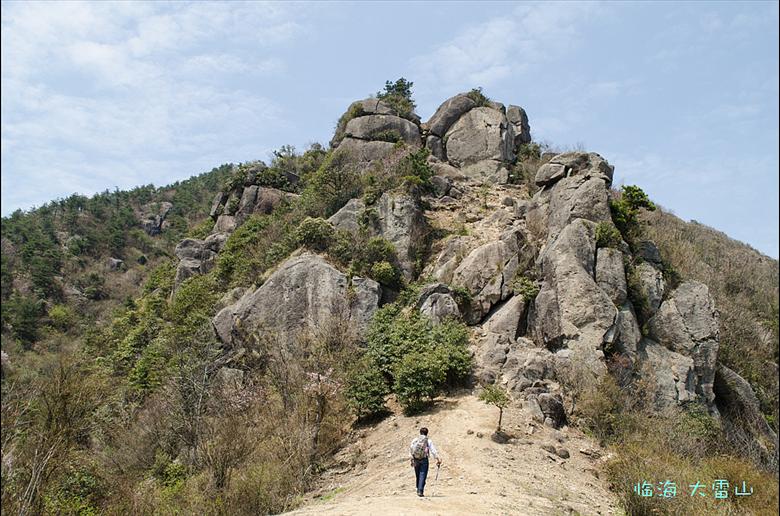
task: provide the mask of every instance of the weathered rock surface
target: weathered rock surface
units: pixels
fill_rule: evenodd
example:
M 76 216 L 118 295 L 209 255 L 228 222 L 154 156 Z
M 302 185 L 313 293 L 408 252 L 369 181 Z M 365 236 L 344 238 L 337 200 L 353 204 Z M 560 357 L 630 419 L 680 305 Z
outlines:
M 456 268 L 452 277 L 452 284 L 468 289 L 472 297 L 472 301 L 470 309 L 466 316 L 466 320 L 471 324 L 476 324 L 488 313 L 493 305 L 502 300 L 507 299 L 512 292 L 512 283 L 521 260 L 527 261 L 529 256 L 533 256 L 534 251 L 521 232 L 516 230 L 510 230 L 502 234 L 499 240 L 487 243 L 471 251 Z
M 166 218 L 172 209 L 173 208 L 173 204 L 169 202 L 160 202 L 146 205 L 142 208 L 142 217 L 141 224 L 145 232 L 151 236 L 159 235 L 164 230 Z
M 598 285 L 610 298 L 616 306 L 620 306 L 626 301 L 627 295 L 627 288 L 626 279 L 623 261 L 623 254 L 619 250 L 610 248 L 599 248 L 597 252 L 596 261 L 596 272 L 595 278 Z
M 528 304 L 521 295 L 516 295 L 510 298 L 487 319 L 483 325 L 484 329 L 490 332 L 502 335 L 506 337 L 509 342 L 514 341 L 525 329 L 525 317 Z
M 373 140 L 386 140 L 390 137 L 398 137 L 403 141 L 418 148 L 421 144 L 419 127 L 410 121 L 394 115 L 384 114 L 377 114 L 354 118 L 348 122 L 345 131 L 345 135 L 352 138 L 370 141 Z
M 414 276 L 416 264 L 416 253 L 424 246 L 428 227 L 419 200 L 413 195 L 403 192 L 386 192 L 373 206 L 367 207 L 363 201 L 358 199 L 351 200 L 340 210 L 329 219 L 335 228 L 355 232 L 360 229 L 360 214 L 367 209 L 374 210 L 377 222 L 366 228 L 372 236 L 381 236 L 394 245 L 401 269 L 406 279 L 410 279 Z
M 442 283 L 435 283 L 426 286 L 422 289 L 416 305 L 417 309 L 424 315 L 428 316 L 434 324 L 439 324 L 447 319 L 459 319 L 461 315 L 454 293 L 448 286 Z
M 541 289 L 530 309 L 529 316 L 529 329 L 535 340 L 553 350 L 562 347 L 572 348 L 573 357 L 595 373 L 600 374 L 604 369 L 601 350 L 605 336 L 615 321 L 617 310 L 611 299 L 594 281 L 595 253 L 595 224 L 579 218 L 564 228 L 553 242 L 546 247 L 540 259 L 540 263 L 543 280 Z
M 448 130 L 444 137 L 447 159 L 453 164 L 460 167 L 473 164 L 485 160 L 510 161 L 512 157 L 512 149 L 513 135 L 504 115 L 500 111 L 487 107 L 478 107 L 470 110 L 456 121 Z
M 238 302 L 223 309 L 215 316 L 213 323 L 216 333 L 225 345 L 232 346 L 243 336 L 258 331 L 272 331 L 282 338 L 292 338 L 300 332 L 325 328 L 333 318 L 343 317 L 355 324 L 358 329 L 364 330 L 369 319 L 378 306 L 382 288 L 374 280 L 357 278 L 352 279 L 353 294 L 348 294 L 349 281 L 346 276 L 319 256 L 306 253 L 287 260 L 258 288 L 242 297 Z
M 530 126 L 527 115 L 524 109 L 521 107 L 510 104 L 506 110 L 506 116 L 508 121 L 513 127 L 513 133 L 514 137 L 513 144 L 514 149 L 517 149 L 520 145 L 531 142 Z
M 714 386 L 717 405 L 722 415 L 732 418 L 745 425 L 763 440 L 765 440 L 764 446 L 768 445 L 777 446 L 777 435 L 768 424 L 761 413 L 759 401 L 749 383 L 734 371 L 720 364 L 716 370 Z
M 353 138 L 345 137 L 338 146 L 338 150 L 348 153 L 349 159 L 355 162 L 359 167 L 363 167 L 370 163 L 384 158 L 390 155 L 394 148 L 394 143 L 383 141 L 367 141 Z
M 670 350 L 653 341 L 645 339 L 642 343 L 642 361 L 649 365 L 645 370 L 654 376 L 653 381 L 656 390 L 655 395 L 655 405 L 659 409 L 674 407 L 682 403 L 696 399 L 696 376 L 694 372 L 694 363 L 693 359 Z
M 665 288 L 665 284 L 662 272 L 646 262 L 642 262 L 636 266 L 636 272 L 638 279 L 638 284 L 640 293 L 647 301 L 648 307 L 651 314 L 655 313 L 660 306 L 663 299 Z
M 430 134 L 437 136 L 441 138 L 445 135 L 447 131 L 459 118 L 472 109 L 476 107 L 476 103 L 465 94 L 459 94 L 445 101 L 437 110 L 427 123 Z
M 712 298 L 706 285 L 695 281 L 686 281 L 673 291 L 661 305 L 657 312 L 648 322 L 649 333 L 651 338 L 672 351 L 691 357 L 695 366 L 695 392 L 700 395 L 710 404 L 714 401 L 713 386 L 719 342 L 719 316 Z
M 219 237 L 215 237 L 210 240 L 206 241 L 189 238 L 182 240 L 176 247 L 174 252 L 180 260 L 177 266 L 176 274 L 174 280 L 174 291 L 176 291 L 183 281 L 193 276 L 208 273 L 215 265 L 217 253 L 224 242 L 224 234 Z

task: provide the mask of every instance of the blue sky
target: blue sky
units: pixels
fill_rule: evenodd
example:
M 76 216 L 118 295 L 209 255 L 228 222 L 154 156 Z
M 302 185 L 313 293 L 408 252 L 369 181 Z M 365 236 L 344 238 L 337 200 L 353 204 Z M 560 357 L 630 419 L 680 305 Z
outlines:
M 337 119 L 351 101 L 380 90 L 386 80 L 403 76 L 413 81 L 418 113 L 426 120 L 446 97 L 479 85 L 493 99 L 526 107 L 534 138 L 563 148 L 581 146 L 604 155 L 616 168 L 616 183 L 639 184 L 654 200 L 684 219 L 696 219 L 778 258 L 778 2 L 607 3 L 325 3 L 2 2 L 2 214 L 60 197 L 151 183 L 159 186 L 208 170 L 222 163 L 268 158 L 271 150 L 289 142 L 302 150 L 310 141 L 328 142 Z

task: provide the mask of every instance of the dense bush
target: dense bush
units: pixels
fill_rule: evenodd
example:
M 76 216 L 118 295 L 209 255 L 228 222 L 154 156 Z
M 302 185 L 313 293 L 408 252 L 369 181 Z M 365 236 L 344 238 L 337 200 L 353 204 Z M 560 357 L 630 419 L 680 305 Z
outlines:
M 348 377 L 345 395 L 348 404 L 359 420 L 372 418 L 382 414 L 386 411 L 385 402 L 385 397 L 389 392 L 385 379 L 376 364 L 368 358 L 358 361 Z
M 540 291 L 540 288 L 536 281 L 522 274 L 518 274 L 512 284 L 512 288 L 515 294 L 522 296 L 526 302 L 530 302 L 534 300 Z
M 312 250 L 320 252 L 326 250 L 329 246 L 335 235 L 335 231 L 332 225 L 327 221 L 321 218 L 314 218 L 308 217 L 301 222 L 296 230 L 296 237 L 300 244 Z
M 604 247 L 611 248 L 619 248 L 622 241 L 621 234 L 613 224 L 605 222 L 599 222 L 596 227 L 596 246 L 600 248 Z
M 414 351 L 405 355 L 396 364 L 393 371 L 394 377 L 393 389 L 397 396 L 399 402 L 407 413 L 414 413 L 424 408 L 425 402 L 431 400 L 439 391 L 446 378 L 446 367 L 437 356 L 422 351 Z
M 637 186 L 631 185 L 625 185 L 621 187 L 621 192 L 610 200 L 610 208 L 613 222 L 626 242 L 633 247 L 641 232 L 639 217 L 640 209 L 645 209 L 649 211 L 653 211 L 657 208 L 649 199 L 643 190 Z
M 409 410 L 418 410 L 423 402 L 429 399 L 447 385 L 453 386 L 464 383 L 469 377 L 472 368 L 471 357 L 467 348 L 468 332 L 463 324 L 455 321 L 446 321 L 438 325 L 432 325 L 430 320 L 416 311 L 404 309 L 399 302 L 380 308 L 375 314 L 367 334 L 367 354 L 397 394 L 402 405 Z M 405 358 L 411 355 L 417 356 L 414 360 Z M 413 375 L 419 373 L 420 378 L 414 380 Z

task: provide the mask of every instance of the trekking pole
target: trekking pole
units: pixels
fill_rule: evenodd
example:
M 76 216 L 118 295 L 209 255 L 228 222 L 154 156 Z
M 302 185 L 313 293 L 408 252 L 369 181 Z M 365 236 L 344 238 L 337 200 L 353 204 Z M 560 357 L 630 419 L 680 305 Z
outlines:
M 434 481 L 433 488 L 430 490 L 432 491 L 431 495 L 432 497 L 435 496 L 435 488 L 438 484 L 438 479 L 440 467 L 440 464 L 437 464 L 437 469 Z

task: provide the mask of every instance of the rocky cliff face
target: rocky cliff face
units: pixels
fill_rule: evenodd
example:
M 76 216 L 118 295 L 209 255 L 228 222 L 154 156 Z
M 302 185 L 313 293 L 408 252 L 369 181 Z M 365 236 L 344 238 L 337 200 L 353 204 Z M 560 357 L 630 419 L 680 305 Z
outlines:
M 609 358 L 618 356 L 653 389 L 653 398 L 659 410 L 698 400 L 717 416 L 720 402 L 730 396 L 755 413 L 755 398 L 747 381 L 718 365 L 719 314 L 706 285 L 691 280 L 671 288 L 665 283 L 660 255 L 652 242 L 640 242 L 632 251 L 624 240 L 605 247 L 596 235 L 605 228 L 614 228 L 609 203 L 614 167 L 596 153 L 570 152 L 548 157 L 533 178 L 538 191 L 530 198 L 527 188 L 509 180 L 522 146 L 531 141 L 529 121 L 522 107 L 504 105 L 462 94 L 445 101 L 425 124 L 414 114 L 402 118 L 381 100 L 370 98 L 353 103 L 342 117 L 330 147 L 346 154 L 364 173 L 399 149 L 408 153 L 425 146 L 430 152 L 427 161 L 434 174 L 432 191 L 422 198 L 395 191 L 385 192 L 372 208 L 376 213 L 366 230 L 373 236 L 381 236 L 393 244 L 406 282 L 428 278 L 415 307 L 436 323 L 453 316 L 472 326 L 478 381 L 504 383 L 517 398 L 523 399 L 552 426 L 565 420 L 562 402 L 563 374 L 573 370 L 594 379 L 607 373 Z M 348 275 L 319 255 L 296 252 L 273 272 L 263 284 L 220 311 L 213 321 L 217 335 L 227 347 L 241 346 L 242 334 L 267 329 L 286 334 L 317 326 L 334 313 L 341 314 L 363 332 L 376 308 L 393 294 L 374 280 Z M 215 222 L 212 235 L 204 240 L 185 240 L 175 249 L 179 262 L 177 284 L 193 274 L 207 273 L 227 236 L 251 214 L 268 213 L 294 195 L 254 183 L 262 164 L 248 168 L 245 182 L 215 196 L 211 215 Z M 356 197 L 328 220 L 335 229 L 358 233 L 366 201 Z M 428 240 L 432 227 L 450 229 L 450 235 L 432 242 Z M 634 305 L 638 295 L 643 300 L 641 309 Z

